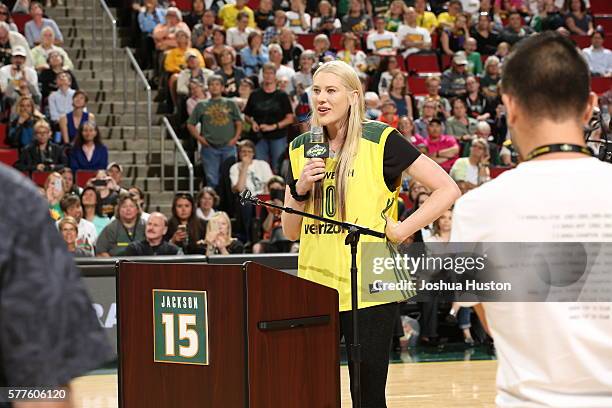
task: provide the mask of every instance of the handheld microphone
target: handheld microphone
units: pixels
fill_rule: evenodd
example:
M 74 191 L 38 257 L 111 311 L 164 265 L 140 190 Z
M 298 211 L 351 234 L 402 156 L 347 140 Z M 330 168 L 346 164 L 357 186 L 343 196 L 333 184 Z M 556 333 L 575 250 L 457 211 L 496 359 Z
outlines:
M 305 143 L 304 152 L 304 158 L 329 158 L 329 144 L 324 141 L 324 134 L 322 126 L 312 126 L 310 133 L 310 141 Z
M 246 189 L 242 191 L 239 196 L 239 200 L 241 205 L 244 206 L 248 204 L 252 204 L 252 194 L 250 190 Z

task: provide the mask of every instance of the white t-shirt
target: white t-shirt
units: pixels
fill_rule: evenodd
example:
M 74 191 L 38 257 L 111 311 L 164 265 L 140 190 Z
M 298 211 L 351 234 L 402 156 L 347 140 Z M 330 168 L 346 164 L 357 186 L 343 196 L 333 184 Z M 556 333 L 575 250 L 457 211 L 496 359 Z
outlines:
M 496 403 L 498 407 L 612 407 L 612 303 L 529 303 L 525 302 L 503 303 L 482 303 L 496 346 L 498 362 Z M 467 193 L 455 203 L 451 241 L 462 242 L 573 242 L 586 241 L 578 235 L 589 233 L 589 242 L 612 242 L 612 184 L 602 180 L 612 180 L 612 166 L 593 158 L 583 159 L 541 160 L 522 163 L 516 169 L 505 172 L 493 180 Z
M 370 32 L 367 38 L 367 48 L 375 53 L 390 53 L 399 47 L 399 42 L 397 36 L 393 33 L 386 30 L 381 34 L 376 31 Z
M 431 44 L 431 36 L 428 30 L 422 27 L 417 26 L 415 27 L 411 27 L 407 25 L 401 24 L 396 34 L 401 48 L 405 38 L 407 37 L 413 42 L 422 42 Z M 406 56 L 422 51 L 418 48 L 408 48 L 403 52 L 403 56 Z
M 302 21 L 298 12 L 292 11 L 287 11 L 286 14 L 287 24 L 286 26 L 290 28 L 295 34 L 304 34 L 308 33 L 311 26 L 311 17 L 308 13 L 304 13 L 304 19 L 307 26 L 306 31 L 302 26 Z
M 260 195 L 265 193 L 267 183 L 273 175 L 272 171 L 268 162 L 262 160 L 254 159 L 247 169 L 247 174 L 245 188 L 249 190 L 254 195 Z M 241 162 L 237 162 L 230 167 L 230 178 L 232 186 L 236 185 L 238 181 L 240 170 Z
M 227 45 L 233 47 L 242 46 L 246 46 L 248 42 L 248 36 L 254 29 L 250 27 L 246 27 L 245 31 L 241 31 L 236 27 L 232 27 L 227 30 L 227 37 L 226 41 Z

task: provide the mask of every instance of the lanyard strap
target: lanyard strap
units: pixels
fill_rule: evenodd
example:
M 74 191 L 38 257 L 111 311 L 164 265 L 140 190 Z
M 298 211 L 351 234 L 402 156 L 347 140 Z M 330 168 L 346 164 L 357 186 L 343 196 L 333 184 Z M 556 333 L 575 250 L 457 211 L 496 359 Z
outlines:
M 546 154 L 554 153 L 559 152 L 575 152 L 584 154 L 589 156 L 593 156 L 593 151 L 589 147 L 572 144 L 565 144 L 555 144 L 545 145 L 537 148 L 532 151 L 526 156 L 525 161 L 528 161 Z

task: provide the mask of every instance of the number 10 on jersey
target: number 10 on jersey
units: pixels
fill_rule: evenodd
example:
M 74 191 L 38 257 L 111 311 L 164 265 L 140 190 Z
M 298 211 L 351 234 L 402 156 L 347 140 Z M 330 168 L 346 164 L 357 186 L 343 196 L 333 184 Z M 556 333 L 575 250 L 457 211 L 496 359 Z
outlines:
M 154 362 L 209 365 L 207 292 L 203 291 L 185 291 L 154 289 L 153 294 L 154 350 Z

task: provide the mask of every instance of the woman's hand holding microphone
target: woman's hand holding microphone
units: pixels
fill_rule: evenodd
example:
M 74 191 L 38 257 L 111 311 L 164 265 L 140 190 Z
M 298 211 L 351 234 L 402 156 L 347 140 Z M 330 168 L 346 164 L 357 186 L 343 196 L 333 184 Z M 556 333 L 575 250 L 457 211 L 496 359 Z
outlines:
M 304 195 L 311 191 L 314 183 L 323 179 L 325 175 L 325 163 L 324 159 L 320 158 L 310 158 L 307 162 L 303 169 L 301 174 L 296 184 L 296 190 L 299 195 Z

